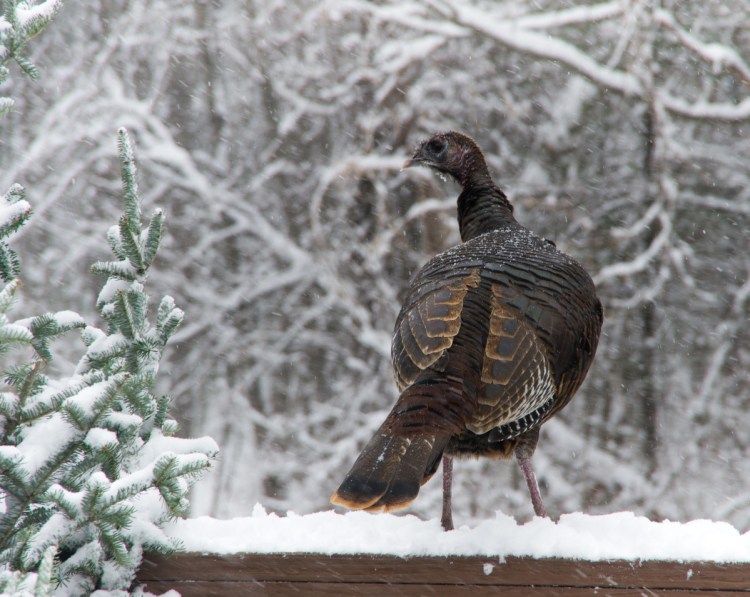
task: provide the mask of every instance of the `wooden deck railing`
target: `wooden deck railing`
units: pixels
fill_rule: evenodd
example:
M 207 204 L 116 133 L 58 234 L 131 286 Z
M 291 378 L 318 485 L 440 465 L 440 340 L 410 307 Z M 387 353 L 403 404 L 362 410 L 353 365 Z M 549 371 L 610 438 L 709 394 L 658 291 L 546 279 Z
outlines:
M 186 597 L 256 595 L 263 596 L 328 597 L 335 596 L 388 597 L 420 597 L 424 596 L 447 597 L 470 595 L 514 597 L 523 597 L 595 595 L 599 597 L 699 597 L 735 596 L 750 593 L 750 564 L 737 564 L 615 561 L 607 562 L 509 557 L 503 560 L 491 557 L 421 557 L 403 558 L 391 556 L 296 554 L 252 554 L 214 555 L 187 553 L 164 558 L 146 556 L 137 577 L 147 590 L 158 594 L 173 588 Z

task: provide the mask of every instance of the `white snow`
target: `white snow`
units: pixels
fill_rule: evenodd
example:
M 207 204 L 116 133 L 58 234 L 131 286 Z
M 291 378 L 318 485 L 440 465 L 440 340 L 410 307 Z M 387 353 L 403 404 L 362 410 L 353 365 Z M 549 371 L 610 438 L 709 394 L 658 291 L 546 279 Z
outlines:
M 154 462 L 167 453 L 173 453 L 179 455 L 190 455 L 194 453 L 201 453 L 193 455 L 199 458 L 205 458 L 204 454 L 216 454 L 220 451 L 217 443 L 210 437 L 188 438 L 164 436 L 160 429 L 155 429 L 152 433 L 148 441 L 141 449 L 138 456 L 138 462 L 140 466 L 145 466 L 149 463 Z
M 18 407 L 19 399 L 17 395 L 11 392 L 0 392 L 0 412 L 4 412 L 9 413 L 14 411 Z
M 9 224 L 12 222 L 17 220 L 27 213 L 31 211 L 31 206 L 26 200 L 21 200 L 13 203 L 0 202 L 0 226 L 4 226 Z
M 117 434 L 110 430 L 96 427 L 91 429 L 90 429 L 86 436 L 85 441 L 86 444 L 93 448 L 98 449 L 102 448 L 110 444 L 117 444 L 118 442 Z
M 112 354 L 122 350 L 123 347 L 127 345 L 127 339 L 121 334 L 116 333 L 109 335 L 101 334 L 91 335 L 90 338 L 95 338 L 88 349 L 87 354 L 92 357 L 97 357 L 104 354 Z
M 84 325 L 86 324 L 82 316 L 76 312 L 68 310 L 65 310 L 49 314 L 54 320 L 59 327 L 70 327 Z M 15 322 L 15 325 L 30 329 L 33 322 L 38 317 L 34 316 L 29 318 L 20 319 Z
M 730 121 L 737 121 L 747 119 L 750 115 L 750 98 L 745 98 L 737 102 L 711 102 L 703 100 L 689 101 L 662 91 L 657 93 L 658 99 L 669 111 L 692 118 Z
M 588 102 L 596 97 L 598 88 L 583 77 L 572 75 L 566 84 L 560 90 L 555 102 L 556 108 L 554 115 L 548 122 L 544 123 L 537 128 L 537 137 L 547 145 L 559 148 L 564 148 L 573 136 L 571 130 L 585 122 L 584 108 Z
M 25 561 L 31 564 L 39 560 L 42 556 L 44 551 L 51 545 L 56 545 L 60 543 L 61 539 L 72 532 L 72 525 L 71 521 L 67 516 L 60 512 L 55 512 L 37 532 L 30 538 L 28 547 L 29 551 L 25 556 Z
M 132 426 L 136 426 L 141 424 L 143 420 L 140 416 L 131 413 L 117 412 L 111 412 L 105 417 L 108 424 L 114 427 L 119 427 L 126 428 Z
M 403 556 L 439 556 L 446 555 L 523 556 L 535 558 L 555 557 L 588 560 L 648 560 L 750 562 L 750 533 L 742 533 L 727 523 L 700 519 L 685 523 L 665 521 L 655 522 L 630 512 L 596 515 L 574 513 L 562 515 L 559 521 L 537 518 L 523 524 L 502 513 L 473 527 L 463 526 L 451 532 L 443 532 L 437 519 L 424 521 L 412 515 L 375 514 L 360 512 L 339 513 L 328 511 L 300 516 L 293 513 L 283 516 L 267 513 L 262 506 L 256 505 L 251 516 L 224 520 L 202 517 L 176 521 L 166 528 L 167 535 L 181 541 L 188 551 L 223 554 L 244 552 L 261 553 L 286 552 L 336 554 L 364 553 Z
M 111 302 L 119 292 L 126 292 L 130 286 L 129 282 L 115 278 L 109 278 L 102 287 L 97 299 L 97 304 L 103 304 Z
M 504 45 L 529 54 L 557 61 L 577 71 L 600 85 L 616 90 L 627 96 L 642 96 L 643 90 L 641 82 L 631 73 L 606 67 L 599 63 L 584 51 L 558 37 L 553 37 L 543 32 L 523 28 L 523 22 L 509 21 L 487 13 L 485 9 L 461 3 L 450 7 L 450 13 L 455 23 L 461 24 L 482 33 Z M 584 12 L 571 17 L 574 19 L 595 20 L 599 18 L 599 14 L 594 15 Z M 563 21 L 572 15 L 562 16 Z M 529 17 L 529 23 L 533 23 L 533 17 Z M 539 24 L 550 25 L 542 20 Z M 612 5 L 607 5 L 607 12 Z
M 67 403 L 69 402 L 74 404 L 92 417 L 98 402 L 110 392 L 115 384 L 111 378 L 103 381 L 91 384 L 91 385 L 82 389 L 76 394 L 65 401 Z
M 19 322 L 13 323 L 4 323 L 2 322 L 8 320 L 4 318 L 0 322 L 1 323 L 3 323 L 3 331 L 5 337 L 18 339 L 16 341 L 31 342 L 33 339 L 33 335 L 28 328 L 28 327 Z
M 47 462 L 50 456 L 62 450 L 74 437 L 77 432 L 75 428 L 62 417 L 61 413 L 54 413 L 38 423 L 23 430 L 23 439 L 16 449 L 24 456 L 25 470 L 32 475 L 43 465 Z
M 53 17 L 62 4 L 62 0 L 47 0 L 36 5 L 31 5 L 31 3 L 22 3 L 16 9 L 16 16 L 19 26 L 23 28 L 29 27 L 36 19 L 49 19 Z
M 79 313 L 69 310 L 65 310 L 54 313 L 53 316 L 58 326 L 63 327 L 82 325 L 86 324 L 83 318 Z

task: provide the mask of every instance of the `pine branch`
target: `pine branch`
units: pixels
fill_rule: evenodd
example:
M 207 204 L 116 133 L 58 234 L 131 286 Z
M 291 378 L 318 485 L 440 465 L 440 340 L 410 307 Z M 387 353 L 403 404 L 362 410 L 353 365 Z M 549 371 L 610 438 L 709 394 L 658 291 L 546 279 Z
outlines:
M 149 222 L 148 228 L 142 241 L 143 251 L 143 264 L 146 268 L 150 267 L 158 249 L 161 239 L 164 220 L 164 215 L 162 211 L 157 209 Z
M 32 345 L 39 359 L 5 371 L 6 382 L 13 391 L 0 394 L 0 412 L 4 446 L 0 447 L 0 483 L 5 499 L 5 511 L 0 523 L 0 559 L 25 572 L 38 568 L 42 587 L 49 587 L 51 578 L 63 583 L 74 578 L 77 590 L 94 589 L 106 575 L 113 588 L 127 588 L 139 563 L 143 546 L 165 553 L 176 548 L 159 528 L 166 520 L 187 511 L 187 493 L 192 483 L 210 464 L 218 449 L 212 439 L 188 440 L 172 437 L 177 425 L 168 415 L 169 397 L 153 395 L 157 366 L 167 343 L 184 318 L 171 296 L 162 298 L 151 322 L 148 295 L 143 287 L 163 233 L 164 215 L 159 209 L 142 229 L 134 156 L 126 131 L 120 130 L 118 137 L 123 183 L 123 215 L 107 236 L 115 259 L 94 264 L 92 271 L 108 276 L 96 302 L 109 332 L 88 325 L 74 312 L 48 313 L 12 323 L 7 316 L 19 284 L 13 279 L 0 293 L 0 349 L 20 345 Z M 51 341 L 77 328 L 87 349 L 70 377 L 52 382 L 41 373 L 42 366 L 53 359 Z M 159 512 L 144 510 L 140 495 L 159 495 L 164 504 Z M 22 221 L 6 217 L 8 237 Z M 54 554 L 59 554 L 59 565 L 54 568 Z M 48 451 L 40 456 L 41 444 Z
M 6 242 L 28 221 L 31 214 L 31 206 L 25 199 L 25 190 L 20 185 L 14 184 L 8 192 L 0 197 L 0 277 L 8 283 L 18 276 L 20 265 L 16 254 Z
M 34 363 L 30 363 L 14 368 L 6 373 L 5 382 L 17 388 L 16 400 L 14 402 L 12 411 L 8 413 L 3 433 L 6 438 L 14 438 L 16 428 L 23 423 L 28 421 L 33 418 L 34 412 L 28 413 L 26 410 L 26 404 L 30 397 L 39 390 L 40 386 L 45 380 L 43 376 L 40 379 L 40 371 L 42 363 L 38 361 Z
M 55 313 L 57 314 L 47 313 L 27 320 L 16 322 L 19 325 L 27 326 L 33 335 L 32 345 L 41 359 L 48 362 L 52 360 L 52 355 L 49 348 L 50 341 L 72 330 L 85 327 L 85 323 L 79 314 L 68 312 Z
M 180 309 L 175 307 L 173 297 L 165 296 L 160 304 L 157 316 L 157 331 L 161 342 L 164 346 L 181 323 L 185 313 Z
M 39 77 L 39 71 L 23 53 L 29 41 L 47 27 L 62 7 L 62 0 L 47 0 L 35 5 L 17 0 L 3 0 L 0 21 L 0 85 L 9 77 L 8 63 L 14 61 L 25 74 L 35 80 Z M 0 118 L 8 113 L 13 107 L 13 99 L 3 96 L 0 100 Z
M 4 315 L 8 313 L 14 301 L 16 292 L 19 284 L 18 280 L 12 280 L 6 284 L 4 288 L 0 292 L 0 314 Z
M 14 347 L 32 343 L 34 339 L 32 334 L 24 327 L 9 323 L 5 317 L 0 314 L 0 355 Z
M 131 232 L 137 232 L 140 225 L 141 215 L 138 197 L 138 191 L 136 177 L 136 169 L 134 156 L 132 146 L 126 129 L 122 128 L 118 130 L 118 146 L 121 169 L 121 174 L 123 193 L 123 201 L 125 220 L 131 228 Z
M 0 118 L 6 116 L 12 109 L 15 103 L 13 99 L 8 97 L 0 97 Z M 2 76 L 2 71 L 4 70 L 8 71 L 4 67 L 0 67 L 0 82 L 6 78 Z
M 45 551 L 40 563 L 37 574 L 37 580 L 35 588 L 34 597 L 48 597 L 52 594 L 54 577 L 56 549 L 54 546 L 49 546 Z

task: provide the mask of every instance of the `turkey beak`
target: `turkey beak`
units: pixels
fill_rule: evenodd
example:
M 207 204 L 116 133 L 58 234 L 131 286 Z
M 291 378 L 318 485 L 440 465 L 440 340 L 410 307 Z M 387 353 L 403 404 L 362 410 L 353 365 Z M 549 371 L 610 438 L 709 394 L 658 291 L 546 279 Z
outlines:
M 426 165 L 426 161 L 424 157 L 419 150 L 413 156 L 405 161 L 402 166 L 401 171 L 411 167 L 422 166 Z
M 412 167 L 415 163 L 414 158 L 410 158 L 403 162 L 400 172 L 401 171 L 403 171 L 408 168 Z

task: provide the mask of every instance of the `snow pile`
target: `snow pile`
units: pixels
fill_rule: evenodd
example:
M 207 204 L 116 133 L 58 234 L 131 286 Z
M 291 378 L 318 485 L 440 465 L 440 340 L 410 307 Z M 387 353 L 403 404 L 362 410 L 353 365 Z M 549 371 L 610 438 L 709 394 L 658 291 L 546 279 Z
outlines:
M 648 560 L 750 562 L 750 533 L 742 534 L 728 523 L 700 520 L 683 523 L 666 521 L 655 522 L 629 512 L 595 516 L 579 513 L 563 514 L 558 522 L 537 518 L 520 525 L 513 518 L 498 512 L 494 520 L 485 521 L 472 528 L 464 526 L 450 532 L 443 532 L 438 520 L 423 521 L 411 515 L 371 514 L 363 512 L 338 513 L 329 511 L 300 516 L 290 512 L 285 518 L 267 513 L 262 506 L 256 505 L 250 517 L 222 520 L 205 517 L 176 521 L 166 531 L 168 535 L 181 541 L 187 551 L 224 554 L 244 552 L 261 553 L 287 552 L 337 554 L 365 553 L 404 556 L 480 555 L 487 556 L 523 556 L 537 558 L 555 557 L 588 560 Z

